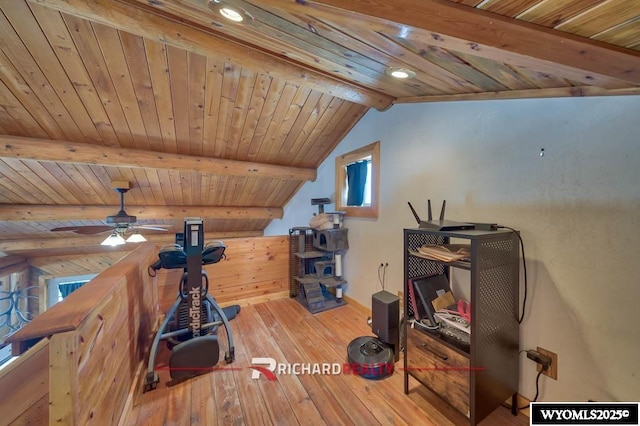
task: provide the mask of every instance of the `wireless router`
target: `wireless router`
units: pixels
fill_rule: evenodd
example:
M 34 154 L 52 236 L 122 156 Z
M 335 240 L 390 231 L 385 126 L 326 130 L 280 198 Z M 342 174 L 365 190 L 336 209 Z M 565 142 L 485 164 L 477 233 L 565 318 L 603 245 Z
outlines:
M 420 229 L 427 229 L 437 231 L 449 231 L 470 229 L 474 229 L 475 225 L 471 223 L 467 223 L 445 220 L 444 217 L 445 216 L 446 200 L 443 200 L 443 202 L 440 214 L 439 220 L 433 220 L 432 215 L 431 202 L 429 198 L 428 203 L 428 220 L 426 221 L 421 220 L 417 213 L 409 201 L 408 204 L 418 224 Z

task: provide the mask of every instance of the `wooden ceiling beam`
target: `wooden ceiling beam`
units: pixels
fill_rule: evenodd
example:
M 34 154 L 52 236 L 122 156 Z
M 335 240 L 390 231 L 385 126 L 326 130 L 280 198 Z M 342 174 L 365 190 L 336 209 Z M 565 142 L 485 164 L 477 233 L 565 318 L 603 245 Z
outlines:
M 6 256 L 0 257 L 0 269 L 1 269 L 18 264 L 25 262 L 28 259 L 24 257 L 19 255 L 8 255 L 10 256 Z
M 294 62 L 283 56 L 277 56 L 238 41 L 226 39 L 220 35 L 198 29 L 175 20 L 129 4 L 111 0 L 29 0 L 32 2 L 52 8 L 61 12 L 105 25 L 152 40 L 157 41 L 208 57 L 222 58 L 226 61 L 234 63 L 281 77 L 292 83 L 304 86 L 352 102 L 383 110 L 389 107 L 395 101 L 392 97 L 361 86 L 349 83 L 335 77 Z
M 0 135 L 0 158 L 10 158 L 67 163 L 94 164 L 108 166 L 161 169 L 202 172 L 206 174 L 257 177 L 311 181 L 316 179 L 316 170 L 311 168 L 304 168 L 195 156 L 121 148 L 116 148 L 90 144 L 86 144 L 4 135 Z
M 16 272 L 20 272 L 24 270 L 28 267 L 27 258 L 23 256 L 19 255 L 7 255 L 9 256 L 0 257 L 0 277 L 4 277 Z
M 544 98 L 578 97 L 593 96 L 613 96 L 640 95 L 640 87 L 636 88 L 620 89 L 606 89 L 590 86 L 583 86 L 581 87 L 569 87 L 538 89 L 515 90 L 462 94 L 425 96 L 414 97 L 399 98 L 396 103 L 414 103 L 437 102 L 478 100 L 525 99 Z
M 28 261 L 23 262 L 7 266 L 3 268 L 0 268 L 0 277 L 5 277 L 14 273 L 22 272 L 26 270 L 29 266 Z
M 266 0 L 269 4 L 286 8 L 296 7 L 301 12 L 307 7 L 307 13 L 320 9 L 327 13 L 332 13 L 325 6 L 359 14 L 349 19 L 357 19 L 361 16 L 368 21 L 373 16 L 378 23 L 373 22 L 372 30 L 390 31 L 389 21 L 424 31 L 426 43 L 514 65 L 533 67 L 539 71 L 556 70 L 555 75 L 581 82 L 608 88 L 619 88 L 640 84 L 640 52 L 638 52 L 492 13 L 446 0 L 315 0 L 295 3 L 282 0 Z M 414 31 L 410 28 L 403 28 L 410 40 Z
M 51 255 L 50 250 L 59 250 L 73 248 L 84 248 L 82 253 L 102 253 L 112 251 L 128 251 L 139 246 L 135 243 L 131 243 L 120 246 L 112 247 L 99 246 L 105 238 L 104 234 L 100 236 L 89 236 L 62 238 L 30 239 L 10 240 L 0 240 L 0 251 L 20 252 L 35 251 L 41 250 L 43 256 L 47 256 Z M 207 232 L 205 229 L 205 235 L 206 241 L 220 239 L 262 237 L 263 231 L 238 231 L 216 232 Z M 175 234 L 155 234 L 153 235 L 144 235 L 149 243 L 167 244 L 175 242 Z M 39 257 L 38 253 L 29 254 L 29 258 L 35 257 Z M 93 251 L 87 251 L 92 248 L 96 249 Z
M 253 207 L 220 207 L 198 206 L 133 206 L 125 205 L 127 213 L 136 216 L 138 220 L 164 220 L 169 219 L 182 220 L 186 217 L 201 217 L 207 219 L 279 219 L 283 217 L 283 208 Z M 0 204 L 0 217 L 2 221 L 31 221 L 38 222 L 61 221 L 90 220 L 104 220 L 108 216 L 115 214 L 118 210 L 118 206 L 108 206 L 96 205 L 92 206 L 76 205 L 33 205 L 11 204 Z

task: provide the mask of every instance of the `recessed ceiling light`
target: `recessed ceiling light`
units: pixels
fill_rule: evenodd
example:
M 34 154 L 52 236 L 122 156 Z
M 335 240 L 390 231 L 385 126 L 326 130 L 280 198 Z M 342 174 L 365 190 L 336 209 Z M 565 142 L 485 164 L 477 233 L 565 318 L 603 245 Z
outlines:
M 242 22 L 244 19 L 241 13 L 231 8 L 228 7 L 224 7 L 219 10 L 220 15 L 232 21 L 237 22 Z
M 404 68 L 388 68 L 386 71 L 387 74 L 395 78 L 400 79 L 408 79 L 416 77 L 416 73 L 408 69 Z
M 246 24 L 251 22 L 253 18 L 247 11 L 240 7 L 229 5 L 228 2 L 221 0 L 210 0 L 208 4 L 210 9 L 227 20 L 239 24 Z

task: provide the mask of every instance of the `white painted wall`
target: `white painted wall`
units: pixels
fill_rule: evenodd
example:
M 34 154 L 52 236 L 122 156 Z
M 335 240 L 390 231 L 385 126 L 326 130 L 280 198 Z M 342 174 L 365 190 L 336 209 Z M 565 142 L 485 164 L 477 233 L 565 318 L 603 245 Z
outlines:
M 448 220 L 496 222 L 519 229 L 525 243 L 530 291 L 525 320 L 521 328 L 521 349 L 543 347 L 558 354 L 558 382 L 542 377 L 540 401 L 640 400 L 640 267 L 635 250 L 640 246 L 640 97 L 595 98 L 465 102 L 406 105 L 398 105 L 383 113 L 371 110 L 318 169 L 318 181 L 307 183 L 285 209 L 284 219 L 272 222 L 265 234 L 287 234 L 290 227 L 305 225 L 316 208 L 310 205 L 310 198 L 334 196 L 334 157 L 380 139 L 381 143 L 381 203 L 379 220 L 346 218 L 350 248 L 345 258 L 345 275 L 350 284 L 346 293 L 369 307 L 371 294 L 379 290 L 377 268 L 381 261 L 390 263 L 386 288 L 394 293 L 402 288 L 403 277 L 402 228 L 416 226 L 406 203 L 410 201 L 424 217 L 427 197 L 439 205 L 446 198 Z M 535 365 L 522 354 L 520 393 L 532 399 L 535 393 Z M 538 156 L 541 148 L 545 149 L 544 157 Z

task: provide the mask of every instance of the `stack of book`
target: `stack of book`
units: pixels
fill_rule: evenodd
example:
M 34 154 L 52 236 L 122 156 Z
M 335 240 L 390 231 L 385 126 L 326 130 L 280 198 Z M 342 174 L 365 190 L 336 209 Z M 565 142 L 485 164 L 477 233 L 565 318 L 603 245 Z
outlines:
M 437 261 L 448 262 L 469 260 L 471 254 L 469 245 L 453 244 L 448 244 L 446 245 L 423 245 L 416 250 L 418 251 L 410 250 L 411 254 L 417 256 Z

